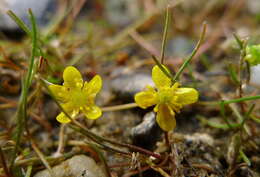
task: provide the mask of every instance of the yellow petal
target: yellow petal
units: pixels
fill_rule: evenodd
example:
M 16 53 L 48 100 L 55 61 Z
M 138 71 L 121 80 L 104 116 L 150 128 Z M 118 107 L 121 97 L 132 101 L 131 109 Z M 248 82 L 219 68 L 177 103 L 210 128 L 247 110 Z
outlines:
M 67 102 L 69 98 L 69 92 L 66 87 L 58 85 L 52 84 L 53 85 L 49 85 L 48 87 L 53 95 L 58 101 L 63 102 Z
M 94 79 L 93 77 L 92 79 L 89 83 L 85 82 L 84 84 L 84 88 L 87 92 L 88 94 L 95 95 L 99 92 L 102 87 L 102 79 L 99 75 L 95 75 Z
M 156 104 L 157 100 L 156 92 L 153 90 L 149 90 L 147 91 L 140 92 L 136 94 L 135 93 L 135 98 L 134 98 L 136 103 L 137 103 L 138 106 L 144 109 L 146 109 L 146 108 L 155 104 Z
M 75 108 L 71 102 L 67 102 L 69 103 L 61 104 L 61 105 L 63 109 L 71 118 L 75 118 L 76 116 L 76 114 L 77 116 L 79 112 L 79 108 Z M 61 123 L 67 123 L 71 121 L 70 118 L 65 115 L 66 114 L 62 112 L 55 118 Z
M 172 111 L 170 109 L 167 105 L 163 104 L 159 105 L 157 114 L 156 119 L 158 124 L 162 130 L 167 131 L 172 131 L 176 126 L 175 113 Z
M 83 81 L 82 77 L 80 73 L 76 68 L 72 66 L 67 66 L 69 67 L 66 67 L 63 73 L 64 85 L 65 87 L 72 88 L 81 88 L 83 85 Z
M 190 104 L 197 102 L 199 94 L 197 90 L 193 88 L 178 88 L 175 93 L 178 97 L 177 101 L 179 101 L 177 102 L 183 105 Z
M 61 106 L 66 113 L 70 114 L 70 115 L 74 112 L 75 115 L 77 113 L 74 111 L 79 109 L 77 107 L 73 107 L 75 106 L 71 103 L 73 102 L 69 102 L 67 103 L 61 104 Z
M 69 123 L 71 121 L 62 111 L 56 118 L 57 121 L 61 123 Z
M 88 119 L 95 119 L 99 118 L 102 114 L 102 113 L 101 109 L 97 106 L 95 105 L 91 105 L 93 106 L 86 106 L 81 109 L 82 111 Z
M 153 67 L 152 72 L 152 78 L 157 88 L 163 87 L 167 86 L 165 87 L 170 87 L 171 85 L 171 79 L 165 75 L 157 65 Z M 168 70 L 164 65 L 164 67 L 168 72 Z

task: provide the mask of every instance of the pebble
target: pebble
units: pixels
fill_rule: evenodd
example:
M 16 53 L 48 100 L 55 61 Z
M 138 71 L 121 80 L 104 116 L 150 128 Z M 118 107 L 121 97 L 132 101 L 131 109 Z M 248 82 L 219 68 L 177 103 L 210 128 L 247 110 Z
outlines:
M 260 1 L 258 0 L 247 0 L 246 3 L 247 3 L 247 7 L 250 13 L 255 14 L 255 15 L 259 14 L 260 10 Z
M 162 131 L 156 122 L 155 112 L 150 112 L 146 114 L 145 115 L 142 122 L 138 125 L 136 127 L 132 128 L 131 132 L 133 144 L 144 148 L 147 149 L 153 149 L 162 132 Z
M 251 68 L 251 76 L 250 83 L 255 85 L 260 86 L 260 64 L 257 65 L 252 67 Z
M 180 57 L 182 58 L 185 57 L 191 53 L 193 49 L 194 45 L 194 44 L 191 40 L 186 37 L 182 36 L 176 36 L 176 37 L 170 40 L 169 41 L 166 48 L 166 54 L 167 56 Z
M 38 0 L 40 1 L 32 0 L 1 0 L 0 3 L 0 29 L 5 30 L 18 30 L 19 28 L 16 24 L 6 13 L 9 10 L 11 10 L 27 24 L 31 24 L 29 23 L 28 14 L 28 9 L 31 8 L 36 18 L 37 24 L 42 25 L 46 24 L 50 18 L 53 14 L 53 12 L 56 6 L 56 1 L 52 0 Z
M 78 155 L 71 158 L 52 168 L 53 174 L 54 177 L 106 177 L 106 176 L 102 168 L 96 164 L 96 162 L 91 158 L 84 155 Z M 44 169 L 46 170 L 41 171 L 34 175 L 34 177 L 51 177 L 51 176 L 48 171 L 48 170 Z
M 213 146 L 214 144 L 214 140 L 209 134 L 203 133 L 195 133 L 191 135 L 188 134 L 184 136 L 185 140 L 188 142 L 193 142 L 198 144 L 199 143 L 208 144 L 206 145 Z
M 125 26 L 131 23 L 139 17 L 141 12 L 140 6 L 140 2 L 137 0 L 106 0 L 108 1 L 104 1 L 106 10 L 105 12 L 108 20 L 111 24 L 122 26 Z
M 154 84 L 150 75 L 143 73 L 137 73 L 133 74 L 130 74 L 118 76 L 118 77 L 111 81 L 111 88 L 118 98 L 126 99 L 129 101 L 133 101 L 134 95 L 138 92 L 143 91 L 147 85 L 154 86 Z

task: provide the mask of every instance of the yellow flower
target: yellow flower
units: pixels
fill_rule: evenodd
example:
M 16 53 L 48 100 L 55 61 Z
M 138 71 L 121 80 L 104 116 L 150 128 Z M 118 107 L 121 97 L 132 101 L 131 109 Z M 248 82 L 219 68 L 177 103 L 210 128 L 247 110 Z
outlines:
M 95 105 L 95 98 L 97 94 L 100 90 L 102 86 L 102 81 L 101 76 L 97 75 L 89 82 L 84 82 L 80 73 L 74 66 L 69 66 L 64 69 L 63 78 L 64 82 L 62 86 L 53 84 L 48 86 L 50 90 L 54 96 L 60 103 L 65 112 L 69 114 L 73 119 L 80 111 L 83 112 L 86 117 L 90 119 L 97 119 L 102 115 L 102 111 L 99 107 Z M 71 120 L 62 112 L 55 118 L 61 123 L 67 123 Z
M 179 88 L 179 83 L 177 82 L 172 85 L 171 79 L 166 76 L 160 69 L 157 65 L 152 68 L 152 78 L 154 82 L 157 89 L 155 89 L 151 86 L 147 86 L 147 90 L 140 92 L 135 95 L 135 101 L 138 105 L 140 107 L 144 109 L 151 106 L 156 105 L 153 110 L 157 113 L 156 120 L 159 126 L 165 131 L 171 131 L 176 127 L 175 112 L 179 113 L 181 108 L 185 105 L 193 103 L 198 100 L 198 91 L 193 88 Z M 168 69 L 165 67 L 166 71 Z

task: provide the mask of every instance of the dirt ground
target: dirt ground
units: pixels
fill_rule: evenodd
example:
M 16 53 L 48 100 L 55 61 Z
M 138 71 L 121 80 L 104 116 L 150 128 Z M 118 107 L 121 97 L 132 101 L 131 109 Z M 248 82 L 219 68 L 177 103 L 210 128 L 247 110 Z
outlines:
M 223 100 L 230 100 L 259 95 L 259 85 L 252 80 L 260 80 L 260 73 L 250 73 L 250 67 L 244 60 L 244 49 L 247 45 L 260 44 L 260 3 L 256 0 L 183 0 L 178 1 L 142 0 L 104 0 L 80 2 L 59 3 L 57 14 L 59 20 L 52 21 L 51 25 L 38 28 L 38 39 L 32 80 L 24 106 L 22 82 L 29 70 L 32 53 L 32 41 L 30 36 L 17 32 L 0 32 L 0 101 L 0 160 L 0 176 L 32 176 L 39 171 L 56 165 L 77 154 L 84 154 L 93 158 L 106 172 L 107 176 L 115 177 L 120 176 L 167 177 L 171 176 L 192 177 L 260 177 L 260 103 L 257 99 L 221 104 Z M 198 102 L 184 107 L 175 117 L 177 122 L 176 128 L 166 135 L 155 122 L 156 116 L 152 107 L 147 109 L 131 106 L 134 101 L 134 95 L 143 90 L 146 85 L 153 85 L 151 70 L 155 63 L 152 56 L 160 58 L 161 54 L 166 12 L 167 7 L 169 11 L 169 21 L 164 54 L 164 63 L 175 75 L 185 60 L 191 54 L 199 40 L 204 27 L 206 31 L 205 36 L 196 54 L 180 76 L 179 81 L 183 87 L 194 87 L 200 93 Z M 42 83 L 42 79 L 53 84 L 63 84 L 62 74 L 65 67 L 74 65 L 81 73 L 84 80 L 90 80 L 98 73 L 103 79 L 102 89 L 96 99 L 96 104 L 103 109 L 103 115 L 97 120 L 85 119 L 83 114 L 78 115 L 75 123 L 63 125 L 56 121 L 56 117 L 61 110 Z M 123 108 L 117 105 L 128 105 L 129 109 Z M 239 41 L 245 46 L 240 47 Z M 165 140 L 167 135 L 169 142 Z

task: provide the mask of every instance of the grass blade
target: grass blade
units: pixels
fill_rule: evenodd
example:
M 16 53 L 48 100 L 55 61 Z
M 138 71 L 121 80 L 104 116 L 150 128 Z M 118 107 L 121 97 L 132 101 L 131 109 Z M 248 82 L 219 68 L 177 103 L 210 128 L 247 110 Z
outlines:
M 166 10 L 165 23 L 163 37 L 161 51 L 161 64 L 165 63 L 164 62 L 164 57 L 166 44 L 168 29 L 170 17 L 169 19 L 169 7 L 167 7 Z
M 241 157 L 245 163 L 249 166 L 251 166 L 251 161 L 250 160 L 243 151 L 241 148 L 239 152 Z
M 15 22 L 25 33 L 26 31 L 26 34 L 30 36 L 32 35 L 31 32 L 31 31 L 23 21 L 17 16 L 16 15 L 13 11 L 9 10 L 8 9 L 7 13 Z
M 173 78 L 173 80 L 174 82 L 178 80 L 179 78 L 179 77 L 183 71 L 188 65 L 195 55 L 199 49 L 205 37 L 206 32 L 206 28 L 207 26 L 205 22 L 203 25 L 203 28 L 201 33 L 200 38 L 196 46 L 189 57 L 186 59 L 185 60 L 181 67 L 178 71 Z
M 252 96 L 244 97 L 236 99 L 228 100 L 223 101 L 223 104 L 237 103 L 245 101 L 248 101 L 260 99 L 260 95 L 255 95 L 257 96 Z
M 21 143 L 21 137 L 24 130 L 26 126 L 27 118 L 27 100 L 29 89 L 30 86 L 32 81 L 33 75 L 34 62 L 36 54 L 36 50 L 37 46 L 36 47 L 37 41 L 37 31 L 35 19 L 33 14 L 31 10 L 29 10 L 29 15 L 32 25 L 32 33 L 28 33 L 32 39 L 32 49 L 28 71 L 25 78 L 23 80 L 22 85 L 22 89 L 17 112 L 17 124 L 13 138 L 16 143 L 12 157 L 11 164 L 11 168 L 13 167 L 16 156 L 17 153 Z M 17 17 L 15 22 L 16 22 L 24 27 L 25 24 L 21 22 L 21 20 Z M 27 30 L 29 29 L 25 28 L 23 28 Z

